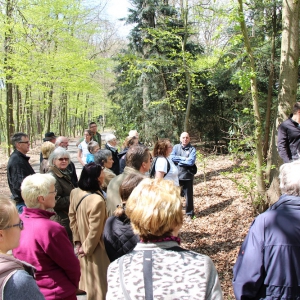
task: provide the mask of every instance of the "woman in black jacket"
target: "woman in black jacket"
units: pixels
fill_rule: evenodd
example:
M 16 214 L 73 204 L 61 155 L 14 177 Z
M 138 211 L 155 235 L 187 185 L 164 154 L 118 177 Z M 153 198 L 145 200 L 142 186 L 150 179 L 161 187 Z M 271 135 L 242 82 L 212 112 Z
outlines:
M 122 204 L 118 206 L 113 216 L 108 218 L 105 225 L 103 237 L 106 250 L 108 256 L 111 262 L 131 251 L 136 245 L 139 240 L 139 237 L 133 233 L 130 222 L 130 220 L 126 215 L 126 202 L 134 188 L 146 177 L 138 174 L 131 174 L 126 177 L 121 185 L 119 190 L 122 201 Z

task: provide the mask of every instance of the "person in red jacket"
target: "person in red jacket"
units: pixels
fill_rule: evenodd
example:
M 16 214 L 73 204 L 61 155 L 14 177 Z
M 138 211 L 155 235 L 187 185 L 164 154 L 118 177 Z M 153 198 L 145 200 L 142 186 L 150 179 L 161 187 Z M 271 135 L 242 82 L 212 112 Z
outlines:
M 20 246 L 13 250 L 14 256 L 19 259 L 28 262 L 36 268 L 36 281 L 42 293 L 47 300 L 53 299 L 76 300 L 76 294 L 78 287 L 80 276 L 80 265 L 77 257 L 75 256 L 73 246 L 69 240 L 67 233 L 64 227 L 49 219 L 55 214 L 46 210 L 54 208 L 55 202 L 55 197 L 56 193 L 55 186 L 55 178 L 49 174 L 35 174 L 25 178 L 21 186 L 21 193 L 26 205 L 23 212 L 20 216 L 25 228 L 21 231 Z

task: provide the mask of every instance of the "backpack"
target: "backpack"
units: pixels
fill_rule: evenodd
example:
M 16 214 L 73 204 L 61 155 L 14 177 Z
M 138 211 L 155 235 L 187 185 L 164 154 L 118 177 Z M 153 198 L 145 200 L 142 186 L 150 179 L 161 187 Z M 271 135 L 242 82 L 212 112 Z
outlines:
M 154 158 L 152 162 L 151 166 L 149 170 L 149 174 L 150 178 L 154 178 L 155 176 L 155 165 L 158 158 L 159 157 L 154 157 Z M 167 172 L 168 173 L 164 174 L 164 178 L 167 175 L 170 170 L 170 163 L 168 159 L 166 158 L 165 158 L 167 161 Z

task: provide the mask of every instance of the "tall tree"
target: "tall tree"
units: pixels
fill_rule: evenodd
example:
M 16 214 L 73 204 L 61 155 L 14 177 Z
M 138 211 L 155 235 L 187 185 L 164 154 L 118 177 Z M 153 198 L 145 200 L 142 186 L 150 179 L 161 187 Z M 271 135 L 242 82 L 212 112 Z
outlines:
M 271 184 L 268 193 L 269 201 L 272 203 L 278 199 L 279 191 L 278 171 L 279 167 L 282 163 L 282 161 L 278 154 L 277 147 L 277 128 L 289 115 L 296 100 L 297 94 L 298 75 L 299 55 L 299 8 L 300 2 L 292 0 L 283 0 L 282 5 L 282 38 L 281 49 L 280 70 L 279 87 L 278 104 L 277 117 L 272 130 L 272 142 L 270 146 L 268 161 L 270 180 Z M 275 166 L 272 169 L 271 166 Z

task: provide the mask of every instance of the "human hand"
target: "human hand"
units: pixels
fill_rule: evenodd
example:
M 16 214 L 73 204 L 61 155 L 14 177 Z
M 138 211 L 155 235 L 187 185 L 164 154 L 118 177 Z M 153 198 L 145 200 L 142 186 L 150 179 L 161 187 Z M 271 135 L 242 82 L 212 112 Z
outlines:
M 85 256 L 85 254 L 81 246 L 78 250 L 78 256 L 83 257 Z

